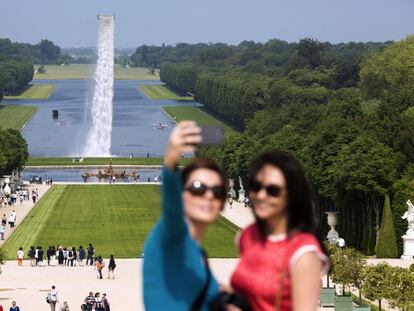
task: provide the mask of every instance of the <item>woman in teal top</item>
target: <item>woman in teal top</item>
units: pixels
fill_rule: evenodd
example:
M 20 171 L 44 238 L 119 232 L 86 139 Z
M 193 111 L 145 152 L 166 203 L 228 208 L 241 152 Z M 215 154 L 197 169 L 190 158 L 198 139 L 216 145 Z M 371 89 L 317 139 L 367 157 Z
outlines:
M 215 221 L 224 205 L 226 197 L 225 179 L 221 171 L 213 161 L 203 158 L 196 158 L 180 172 L 175 166 L 184 152 L 192 152 L 201 141 L 201 129 L 193 122 L 185 121 L 180 123 L 173 131 L 164 158 L 165 167 L 162 173 L 162 216 L 149 236 L 144 247 L 143 280 L 144 303 L 146 311 L 156 311 L 169 310 L 173 311 L 208 310 L 208 305 L 219 293 L 218 284 L 207 267 L 205 257 L 200 245 L 209 224 Z

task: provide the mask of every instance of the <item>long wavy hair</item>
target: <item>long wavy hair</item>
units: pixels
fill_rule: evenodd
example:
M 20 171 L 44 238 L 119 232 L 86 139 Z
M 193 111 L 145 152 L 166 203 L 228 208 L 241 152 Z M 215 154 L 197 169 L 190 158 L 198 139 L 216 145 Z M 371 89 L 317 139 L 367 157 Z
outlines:
M 315 207 L 313 199 L 313 194 L 309 183 L 305 176 L 304 171 L 300 162 L 287 153 L 274 151 L 264 153 L 260 155 L 253 161 L 251 166 L 250 183 L 255 181 L 259 172 L 266 166 L 269 165 L 280 169 L 284 176 L 286 182 L 287 194 L 287 204 L 286 209 L 288 221 L 288 235 L 296 231 L 309 233 L 315 236 L 319 242 L 322 249 L 326 254 L 326 250 L 318 229 Z M 257 217 L 253 209 L 257 224 L 263 240 L 267 237 L 265 222 Z

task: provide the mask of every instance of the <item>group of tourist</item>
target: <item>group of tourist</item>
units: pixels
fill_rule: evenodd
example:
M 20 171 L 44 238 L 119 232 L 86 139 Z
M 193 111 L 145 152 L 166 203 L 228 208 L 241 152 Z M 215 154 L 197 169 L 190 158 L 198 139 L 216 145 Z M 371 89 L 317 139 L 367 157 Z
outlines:
M 17 220 L 17 214 L 15 210 L 13 210 L 7 218 L 6 214 L 3 214 L 1 221 L 0 228 L 0 240 L 4 240 L 5 238 L 5 234 L 7 223 L 9 224 L 10 228 L 14 228 Z
M 230 285 L 223 284 L 219 286 L 210 270 L 206 253 L 201 247 L 208 226 L 217 219 L 227 198 L 227 189 L 224 175 L 218 165 L 208 158 L 196 158 L 180 171 L 176 166 L 183 152 L 194 152 L 196 147 L 202 141 L 201 130 L 194 122 L 185 121 L 178 124 L 171 134 L 164 158 L 162 194 L 162 216 L 147 239 L 144 250 L 143 277 L 143 294 L 146 311 L 164 310 L 167 305 L 169 310 L 268 310 L 287 311 L 291 310 L 316 311 L 320 288 L 320 275 L 329 269 L 329 262 L 322 240 L 317 233 L 316 217 L 310 187 L 300 163 L 288 154 L 277 152 L 268 152 L 257 157 L 253 162 L 250 173 L 250 192 L 252 209 L 256 222 L 243 230 L 236 238 L 240 255 L 240 260 L 232 276 Z
M 88 296 L 84 299 L 84 302 L 81 306 L 81 310 L 92 311 L 92 310 L 99 311 L 109 311 L 110 309 L 110 304 L 105 293 L 102 294 L 102 295 L 98 292 L 94 293 L 90 292 Z
M 32 189 L 31 193 L 28 188 L 18 188 L 17 190 L 12 193 L 8 196 L 1 194 L 0 195 L 0 207 L 14 206 L 19 202 L 21 206 L 25 200 L 30 200 L 31 198 L 34 204 L 38 198 L 38 189 Z
M 58 266 L 62 267 L 67 266 L 73 267 L 74 266 L 94 266 L 96 269 L 98 278 L 103 279 L 102 271 L 105 266 L 105 262 L 101 256 L 95 256 L 95 250 L 92 244 L 89 244 L 86 251 L 82 245 L 77 249 L 74 247 L 69 247 L 69 248 L 58 245 L 57 247 L 53 246 L 49 246 L 45 253 L 41 245 L 36 247 L 31 246 L 27 253 L 27 256 L 30 260 L 30 264 L 32 267 L 39 266 L 39 267 L 46 266 L 44 259 L 47 259 L 47 266 Z M 115 279 L 114 271 L 116 267 L 114 256 L 110 255 L 108 267 L 108 278 Z M 17 252 L 18 266 L 23 266 L 23 261 L 25 254 L 22 246 Z
M 110 311 L 110 304 L 108 299 L 105 293 L 101 294 L 98 292 L 94 293 L 90 292 L 88 296 L 84 300 L 81 306 L 81 310 L 92 311 Z M 50 305 L 51 311 L 56 311 L 56 307 L 59 302 L 59 296 L 55 286 L 52 286 L 46 297 L 46 302 Z M 64 301 L 60 306 L 59 311 L 69 311 L 69 306 L 67 301 Z M 16 310 L 19 311 L 21 310 Z

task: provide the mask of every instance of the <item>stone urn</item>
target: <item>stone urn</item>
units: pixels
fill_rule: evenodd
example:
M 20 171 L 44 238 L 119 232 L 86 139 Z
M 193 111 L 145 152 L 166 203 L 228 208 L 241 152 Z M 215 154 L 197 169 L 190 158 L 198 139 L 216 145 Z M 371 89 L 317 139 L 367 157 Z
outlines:
M 3 189 L 4 192 L 7 197 L 11 194 L 11 189 L 9 185 L 10 183 L 10 176 L 4 176 L 5 180 L 4 178 L 4 183 L 5 185 Z
M 325 213 L 327 216 L 327 222 L 328 224 L 331 228 L 327 235 L 327 239 L 330 243 L 335 244 L 337 241 L 339 237 L 339 235 L 337 231 L 336 232 L 335 227 L 337 224 L 337 216 L 338 212 L 325 212 Z
M 228 181 L 229 183 L 229 187 L 228 196 L 234 199 L 236 198 L 236 191 L 234 189 L 234 179 L 230 179 Z

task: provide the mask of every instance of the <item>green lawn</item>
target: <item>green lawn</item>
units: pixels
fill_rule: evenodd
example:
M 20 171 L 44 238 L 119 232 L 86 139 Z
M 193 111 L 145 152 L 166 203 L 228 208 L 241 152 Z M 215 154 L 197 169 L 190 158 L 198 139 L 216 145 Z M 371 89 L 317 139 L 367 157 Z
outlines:
M 33 106 L 26 106 L 10 105 L 5 106 L 0 106 L 0 128 L 5 129 L 10 128 L 14 129 L 19 130 L 23 127 L 36 112 L 38 108 Z
M 111 253 L 118 258 L 135 258 L 141 256 L 144 242 L 147 236 L 160 214 L 160 186 L 151 185 L 55 185 L 38 203 L 4 245 L 7 258 L 14 259 L 18 248 L 22 246 L 26 253 L 30 245 L 46 247 L 50 245 L 77 246 L 93 243 L 98 254 L 108 258 Z M 238 228 L 224 219 L 220 219 L 208 232 L 205 245 L 211 257 L 237 257 L 234 245 L 234 236 Z
M 193 97 L 189 96 L 181 96 L 177 94 L 164 85 L 140 85 L 139 87 L 142 92 L 146 95 L 152 99 L 165 99 L 181 101 L 194 101 Z
M 88 79 L 92 77 L 96 66 L 93 64 L 71 64 L 63 66 L 57 65 L 45 65 L 46 72 L 42 74 L 36 73 L 33 79 L 59 80 L 66 79 Z M 115 64 L 115 79 L 132 80 L 159 80 L 159 76 L 158 72 L 151 74 L 147 68 L 137 68 L 133 67 L 129 68 L 125 68 Z M 36 70 L 40 65 L 35 65 Z
M 12 96 L 5 96 L 4 99 L 44 99 L 42 100 L 48 99 L 50 95 L 51 95 L 55 88 L 55 86 L 54 85 L 44 84 L 39 84 L 35 85 L 29 85 L 23 92 L 18 95 Z
M 177 122 L 183 120 L 193 120 L 198 124 L 202 126 L 209 125 L 221 125 L 224 129 L 225 136 L 226 135 L 236 132 L 232 128 L 221 121 L 215 118 L 211 115 L 198 107 L 177 107 L 163 106 L 163 110 L 176 120 Z
M 163 165 L 163 158 L 105 158 L 84 158 L 84 161 L 81 163 L 77 162 L 73 163 L 72 161 L 73 157 L 30 157 L 26 163 L 26 166 L 56 166 L 73 165 L 77 166 L 82 165 L 108 165 L 111 159 L 113 165 Z M 185 158 L 180 161 L 180 164 L 186 164 L 191 159 Z

